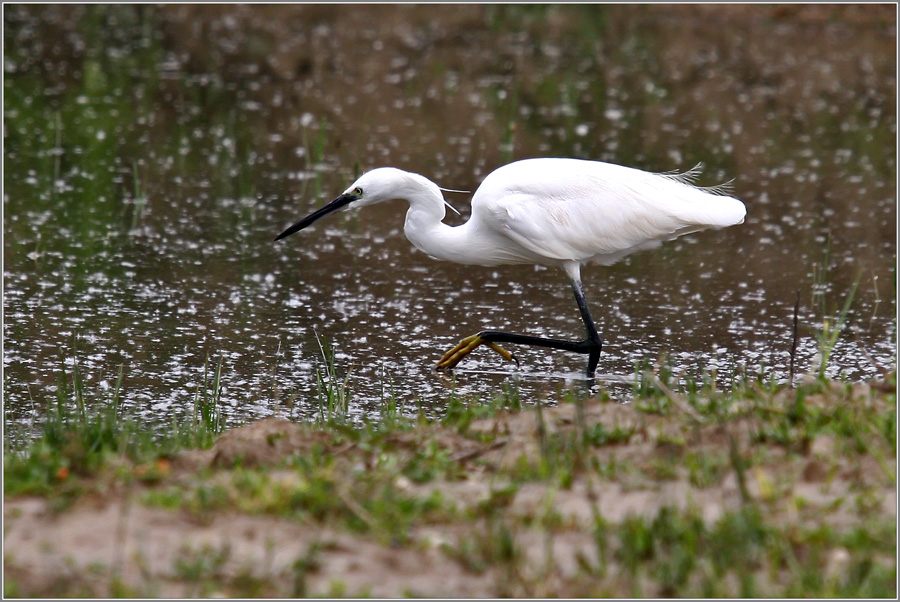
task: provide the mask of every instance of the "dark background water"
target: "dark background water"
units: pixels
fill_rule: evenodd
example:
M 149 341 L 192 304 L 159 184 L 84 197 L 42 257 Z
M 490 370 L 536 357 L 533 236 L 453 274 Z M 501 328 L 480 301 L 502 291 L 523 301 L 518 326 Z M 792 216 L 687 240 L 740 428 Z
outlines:
M 749 211 L 743 226 L 692 235 L 608 267 L 587 266 L 582 275 L 604 342 L 600 384 L 622 401 L 629 396 L 614 380 L 631 378 L 636 366 L 666 357 L 684 375 L 716 370 L 724 385 L 741 370 L 780 381 L 787 380 L 793 307 L 799 291 L 802 334 L 797 372 L 816 370 L 820 333 L 858 281 L 848 323 L 827 365 L 830 376 L 863 380 L 896 363 L 896 30 L 894 6 L 742 6 L 86 6 L 4 5 L 4 407 L 9 425 L 29 425 L 55 395 L 59 372 L 77 364 L 96 400 L 110 392 L 121 365 L 124 402 L 155 424 L 189 412 L 209 366 L 222 362 L 222 405 L 232 423 L 272 413 L 311 415 L 317 408 L 317 374 L 325 369 L 316 335 L 334 347 L 336 369 L 351 391 L 352 412 L 365 416 L 393 393 L 404 411 L 441 412 L 451 394 L 489 397 L 514 380 L 526 399 L 553 398 L 583 371 L 584 358 L 541 350 L 518 349 L 523 366 L 515 377 L 495 354 L 476 351 L 453 377 L 432 373 L 433 363 L 460 338 L 484 328 L 580 339 L 583 330 L 565 276 L 556 270 L 524 266 L 484 268 L 437 262 L 414 250 L 402 233 L 404 206 L 389 203 L 333 217 L 276 245 L 271 238 L 289 224 L 337 195 L 360 172 L 386 164 L 421 173 L 448 188 L 471 190 L 494 168 L 525 156 L 564 156 L 611 161 L 654 171 L 683 170 L 703 161 L 702 186 L 730 180 Z M 469 195 L 448 194 L 449 200 L 467 214 Z

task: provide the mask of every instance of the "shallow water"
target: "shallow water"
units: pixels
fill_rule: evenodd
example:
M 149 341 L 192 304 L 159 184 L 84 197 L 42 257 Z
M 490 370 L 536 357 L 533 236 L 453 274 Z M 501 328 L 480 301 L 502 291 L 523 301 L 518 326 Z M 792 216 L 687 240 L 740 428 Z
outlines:
M 531 265 L 482 269 L 434 261 L 414 249 L 401 233 L 405 207 L 396 202 L 332 216 L 277 244 L 271 240 L 282 229 L 339 194 L 360 171 L 387 164 L 422 173 L 448 188 L 473 190 L 488 172 L 512 160 L 535 156 L 567 156 L 611 161 L 654 171 L 683 170 L 703 161 L 702 186 L 733 179 L 734 194 L 749 207 L 743 226 L 695 234 L 608 266 L 583 269 L 588 299 L 604 341 L 597 386 L 627 402 L 635 366 L 667 359 L 683 375 L 715 370 L 723 386 L 739 371 L 787 380 L 793 306 L 799 292 L 801 328 L 796 372 L 814 370 L 823 318 L 836 315 L 858 278 L 848 325 L 829 361 L 828 374 L 858 381 L 896 364 L 896 35 L 892 10 L 848 5 L 829 18 L 813 7 L 774 7 L 484 6 L 52 7 L 31 5 L 5 9 L 4 308 L 4 400 L 9 424 L 30 425 L 55 394 L 59 372 L 77 363 L 89 392 L 109 392 L 122 365 L 124 402 L 155 423 L 190 412 L 206 372 L 222 361 L 222 407 L 232 423 L 274 413 L 307 417 L 318 411 L 317 376 L 326 370 L 317 337 L 334 347 L 336 372 L 348 383 L 356 416 L 375 412 L 393 394 L 404 412 L 440 413 L 451 395 L 491 397 L 514 382 L 524 399 L 557 399 L 560 391 L 579 386 L 584 358 L 546 350 L 518 349 L 519 371 L 488 351 L 476 351 L 452 377 L 431 371 L 440 354 L 464 336 L 485 328 L 580 339 L 583 328 L 564 274 Z M 465 219 L 470 195 L 446 194 L 460 211 Z

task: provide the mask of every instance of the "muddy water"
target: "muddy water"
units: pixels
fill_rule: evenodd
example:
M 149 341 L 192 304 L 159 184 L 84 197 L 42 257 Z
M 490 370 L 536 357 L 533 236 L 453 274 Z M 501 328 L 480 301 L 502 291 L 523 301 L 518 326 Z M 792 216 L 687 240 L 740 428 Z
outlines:
M 556 270 L 529 266 L 473 268 L 438 262 L 414 250 L 402 233 L 404 207 L 398 202 L 338 215 L 275 245 L 271 239 L 286 226 L 337 195 L 360 171 L 387 164 L 422 173 L 446 187 L 473 191 L 487 173 L 510 160 L 538 156 L 590 157 L 662 172 L 705 163 L 702 186 L 729 180 L 749 209 L 745 225 L 695 234 L 607 267 L 587 266 L 583 273 L 589 300 L 605 343 L 597 386 L 626 402 L 635 366 L 665 358 L 686 376 L 715 369 L 724 387 L 739 370 L 786 381 L 793 306 L 799 292 L 801 325 L 797 372 L 814 369 L 824 319 L 835 315 L 858 279 L 848 324 L 827 365 L 829 375 L 864 380 L 895 364 L 896 162 L 896 36 L 892 11 L 871 6 L 819 7 L 437 6 L 19 7 L 5 10 L 4 305 L 4 400 L 9 424 L 29 425 L 55 393 L 59 373 L 77 364 L 90 397 L 102 402 L 123 367 L 123 401 L 156 423 L 190 412 L 207 370 L 222 361 L 221 405 L 233 423 L 273 413 L 311 415 L 318 410 L 318 375 L 326 371 L 318 340 L 333 346 L 338 377 L 350 387 L 352 412 L 365 417 L 393 394 L 404 412 L 441 412 L 451 395 L 488 398 L 515 384 L 525 400 L 557 398 L 584 370 L 583 357 L 521 348 L 518 372 L 489 352 L 475 352 L 452 378 L 432 372 L 434 361 L 461 337 L 487 327 L 543 336 L 582 337 L 582 326 L 565 277 Z M 465 220 L 470 195 L 446 195 L 459 208 Z

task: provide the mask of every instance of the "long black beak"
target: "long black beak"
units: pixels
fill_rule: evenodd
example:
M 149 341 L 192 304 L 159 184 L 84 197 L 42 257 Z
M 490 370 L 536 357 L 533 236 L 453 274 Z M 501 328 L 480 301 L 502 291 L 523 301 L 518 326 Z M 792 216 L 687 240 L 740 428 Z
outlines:
M 278 241 L 305 228 L 314 222 L 323 217 L 344 207 L 358 198 L 351 194 L 343 194 L 338 197 L 328 204 L 302 219 L 285 230 L 273 240 Z

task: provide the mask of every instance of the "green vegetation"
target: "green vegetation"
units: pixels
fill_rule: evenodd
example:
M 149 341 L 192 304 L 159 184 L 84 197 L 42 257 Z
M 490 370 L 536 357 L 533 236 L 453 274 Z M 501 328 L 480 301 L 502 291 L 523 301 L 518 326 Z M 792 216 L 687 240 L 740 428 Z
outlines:
M 59 372 L 56 396 L 47 403 L 41 434 L 23 450 L 4 449 L 4 491 L 6 495 L 25 494 L 58 495 L 57 503 L 82 492 L 80 481 L 108 472 L 114 473 L 128 465 L 127 473 L 151 481 L 159 477 L 157 466 L 162 466 L 182 449 L 209 447 L 225 427 L 218 407 L 221 360 L 214 374 L 210 376 L 208 360 L 203 382 L 198 386 L 190 418 L 182 422 L 173 421 L 166 430 L 155 432 L 146 429 L 137 418 L 128 415 L 120 406 L 123 370 L 120 366 L 113 391 L 106 395 L 101 392 L 91 396 L 84 391 L 84 380 L 78 362 L 73 360 L 71 374 L 63 367 Z M 128 476 L 120 473 L 113 478 Z
M 316 531 L 296 558 L 278 570 L 247 564 L 229 543 L 172 549 L 167 575 L 180 589 L 162 589 L 161 576 L 149 573 L 135 583 L 99 565 L 105 585 L 79 577 L 37 590 L 16 568 L 6 571 L 9 595 L 72 595 L 80 593 L 163 595 L 173 590 L 184 595 L 370 595 L 378 592 L 336 579 L 326 570 L 331 557 L 355 553 L 333 543 L 335 537 L 349 537 L 392 554 L 434 552 L 461 574 L 484 580 L 483 595 L 538 596 L 894 596 L 896 517 L 888 498 L 896 486 L 896 377 L 871 385 L 834 382 L 813 374 L 794 388 L 750 378 L 736 382 L 730 391 L 717 390 L 714 379 L 678 380 L 664 367 L 637 372 L 634 403 L 619 406 L 600 393 L 591 397 L 567 392 L 554 405 L 529 405 L 510 384 L 488 401 L 451 396 L 441 419 L 399 416 L 395 401 L 385 400 L 380 417 L 354 424 L 348 417 L 350 390 L 326 343 L 321 340 L 320 411 L 310 422 L 264 421 L 228 432 L 212 445 L 224 426 L 217 410 L 221 363 L 210 363 L 189 420 L 164 432 L 147 433 L 120 408 L 122 373 L 107 398 L 88 401 L 77 361 L 63 372 L 40 437 L 23 450 L 5 453 L 5 494 L 8 501 L 26 493 L 40 495 L 61 516 L 101 494 L 150 511 L 166 513 L 185 530 L 222 526 L 223 517 L 238 516 L 267 521 L 273 531 L 293 525 Z M 227 443 L 241 433 L 254 446 L 229 453 Z

